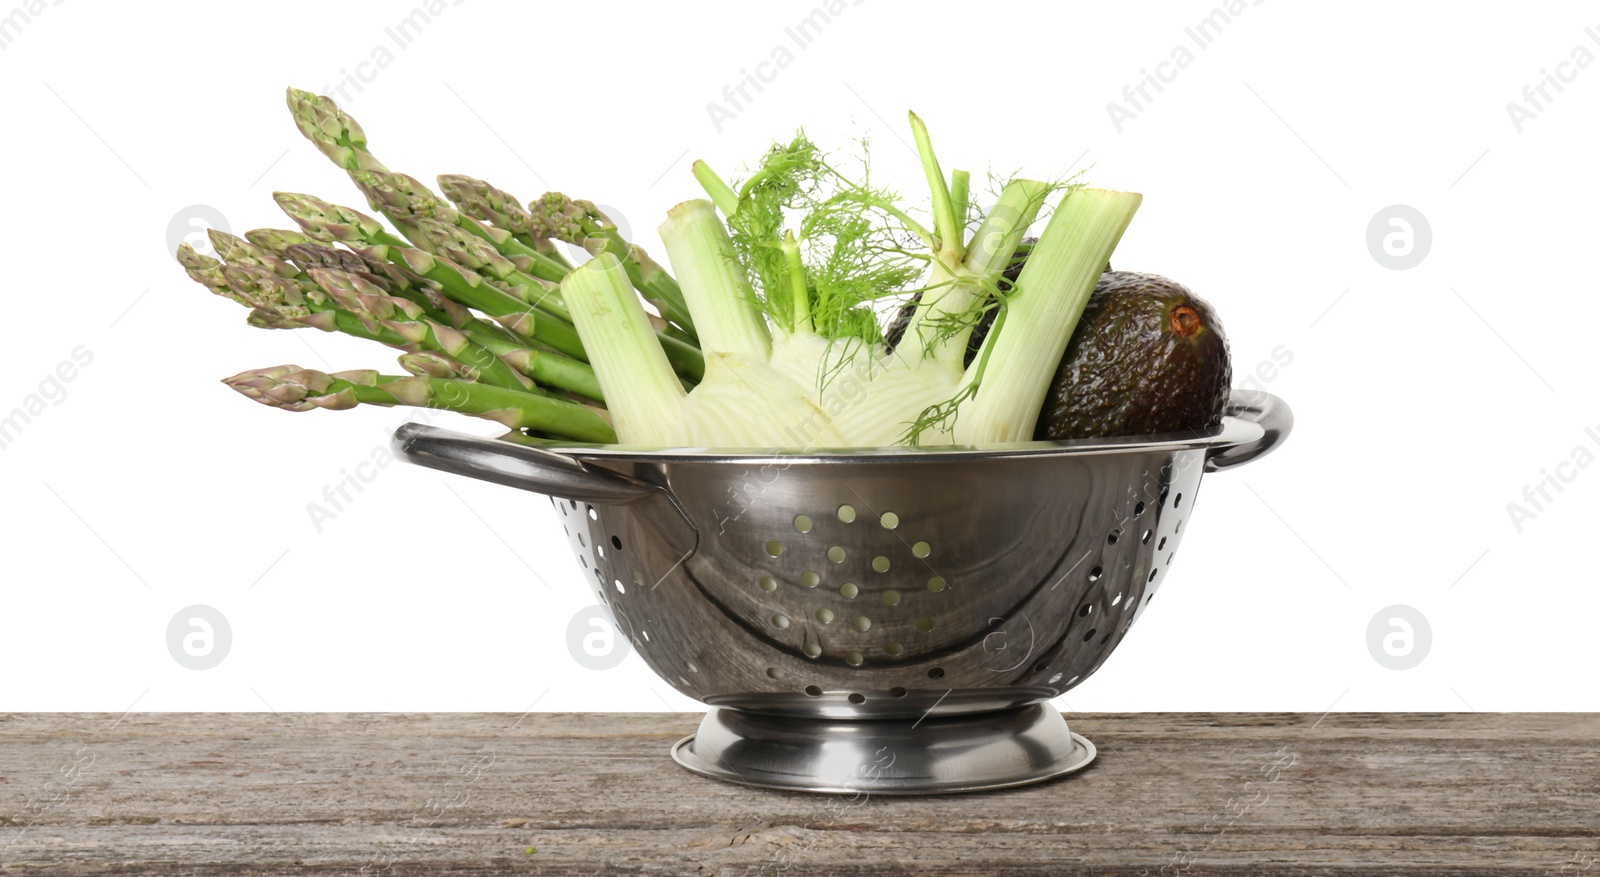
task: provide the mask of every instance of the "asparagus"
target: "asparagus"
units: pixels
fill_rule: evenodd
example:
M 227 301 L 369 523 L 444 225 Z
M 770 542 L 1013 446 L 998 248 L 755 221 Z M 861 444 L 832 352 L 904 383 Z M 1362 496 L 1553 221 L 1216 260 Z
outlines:
M 321 288 L 327 291 L 348 310 L 360 314 L 372 303 L 381 308 L 391 308 L 411 318 L 406 322 L 389 315 L 385 324 L 426 350 L 436 351 L 477 373 L 480 381 L 516 388 L 506 381 L 507 368 L 540 384 L 565 390 L 596 401 L 603 399 L 599 383 L 591 366 L 551 351 L 541 351 L 509 339 L 493 325 L 469 316 L 460 326 L 444 325 L 429 315 L 425 307 L 398 296 L 388 296 L 364 274 L 312 269 L 311 274 Z
M 388 233 L 377 220 L 358 211 L 325 202 L 312 196 L 282 192 L 274 194 L 280 207 L 311 237 L 321 242 L 344 242 L 366 258 L 393 263 L 440 285 L 445 294 L 465 306 L 481 310 L 524 337 L 538 341 L 576 359 L 587 361 L 586 353 L 574 327 L 501 288 L 487 283 L 481 276 L 446 259 L 409 246 L 408 242 Z M 691 374 L 704 369 L 697 350 L 680 357 Z
M 207 230 L 208 238 L 214 249 L 224 262 L 258 266 L 272 271 L 282 277 L 293 279 L 300 273 L 296 266 L 272 253 L 246 240 L 215 228 Z
M 615 432 L 598 412 L 582 404 L 464 380 L 423 376 L 389 376 L 370 370 L 325 373 L 288 364 L 240 373 L 223 381 L 227 386 L 260 403 L 292 411 L 306 411 L 321 408 L 335 410 L 351 408 L 358 404 L 399 405 L 445 409 L 494 420 L 514 429 L 527 429 L 580 441 L 616 442 Z
M 424 185 L 407 175 L 344 165 L 372 205 L 413 238 L 408 242 L 388 232 L 378 220 L 363 213 L 304 194 L 277 192 L 273 197 L 308 236 L 325 243 L 342 242 L 352 247 L 380 245 L 405 248 L 411 242 L 444 260 L 464 259 L 477 267 L 450 265 L 454 272 L 484 270 L 520 290 L 509 298 L 537 302 L 535 309 L 559 318 L 559 325 L 539 318 L 525 307 L 509 310 L 499 296 L 483 293 L 482 282 L 453 287 L 434 277 L 452 297 L 462 293 L 479 299 L 487 294 L 493 308 L 462 298 L 462 304 L 484 311 L 512 328 L 586 363 L 587 356 L 559 293 L 551 293 L 539 280 L 561 280 L 568 270 L 532 248 L 511 240 L 510 231 L 490 227 L 461 213 L 431 193 Z M 704 376 L 703 358 L 690 337 L 657 333 L 677 373 L 696 381 Z M 301 124 L 302 131 L 324 132 L 330 127 L 355 124 L 335 108 L 320 110 L 315 120 Z M 322 150 L 331 157 L 352 154 L 355 147 L 342 141 Z M 667 277 L 657 264 L 650 261 L 655 276 Z M 470 241 L 473 236 L 491 245 L 484 248 Z M 687 308 L 682 309 L 680 324 L 687 327 Z M 322 149 L 328 140 L 312 138 Z M 453 227 L 469 234 L 445 231 Z M 329 120 L 344 118 L 344 124 Z
M 692 319 L 680 289 L 667 272 L 639 248 L 622 239 L 615 225 L 589 201 L 574 202 L 557 193 L 548 194 L 525 211 L 517 206 L 514 198 L 482 181 L 454 174 L 439 179 L 441 187 L 462 209 L 451 208 L 415 178 L 392 172 L 368 150 L 366 135 L 358 123 L 329 98 L 290 88 L 287 92 L 288 106 L 299 130 L 335 164 L 346 171 L 367 196 L 370 205 L 403 228 L 414 217 L 426 216 L 454 225 L 492 244 L 504 257 L 522 256 L 530 260 L 525 272 L 548 281 L 561 281 L 572 268 L 548 243 L 550 236 L 584 247 L 589 253 L 610 252 L 622 260 L 632 283 L 661 311 L 661 315 L 682 328 L 685 342 L 695 342 Z
M 287 89 L 287 100 L 291 114 L 302 134 L 335 164 L 348 171 L 365 170 L 387 170 L 366 148 L 366 135 L 357 122 L 342 111 L 331 99 L 291 87 Z
M 284 329 L 307 328 L 305 324 L 285 317 L 273 311 L 252 308 L 246 319 L 247 324 L 255 328 L 270 329 Z
M 221 232 L 212 235 L 217 248 L 241 260 L 227 267 L 186 247 L 179 256 L 194 278 L 215 291 L 253 309 L 247 323 L 264 329 L 315 326 L 410 350 L 436 351 L 471 369 L 479 380 L 510 388 L 530 388 L 532 380 L 598 401 L 603 397 L 591 367 L 552 352 L 536 350 L 514 340 L 502 328 L 483 321 L 447 298 L 413 300 L 394 294 L 405 291 L 401 281 L 364 272 L 367 262 L 354 252 L 294 243 L 285 248 L 309 273 L 285 277 L 272 263 L 287 264 L 254 250 L 260 249 Z M 282 282 L 300 280 L 298 291 Z M 454 308 L 443 312 L 429 304 Z
M 492 285 L 479 275 L 446 259 L 411 247 L 378 244 L 355 248 L 364 257 L 399 265 L 421 277 L 438 284 L 443 294 L 463 305 L 484 312 L 520 337 L 537 341 L 573 358 L 586 362 L 587 355 L 575 329 L 558 318 L 543 312 L 499 287 Z
M 419 352 L 403 354 L 398 357 L 399 364 L 409 373 L 415 376 L 457 379 L 475 381 L 479 378 L 476 370 L 436 354 Z
M 282 258 L 287 259 L 286 251 L 291 245 L 312 243 L 312 239 L 307 235 L 298 231 L 275 229 L 256 229 L 245 232 L 244 236 L 250 242 Z
M 529 264 L 526 259 L 510 259 L 480 239 L 463 231 L 458 227 L 430 218 L 416 218 L 409 226 L 409 237 L 423 249 L 441 256 L 461 266 L 502 283 L 507 291 L 537 307 L 570 322 L 571 316 L 554 283 L 536 278 L 528 273 Z
M 560 281 L 569 269 L 541 253 L 535 246 L 516 241 L 510 229 L 492 229 L 477 219 L 465 215 L 437 197 L 422 183 L 406 175 L 393 173 L 368 150 L 366 135 L 358 123 L 329 98 L 289 87 L 287 91 L 288 106 L 299 130 L 330 160 L 348 173 L 368 198 L 373 209 L 383 212 L 399 226 L 410 216 L 430 216 L 457 225 L 493 244 L 507 255 L 521 254 L 531 257 L 550 274 L 544 279 Z
M 516 239 L 570 268 L 570 264 L 549 238 L 541 236 L 532 217 L 513 196 L 482 180 L 463 175 L 445 174 L 436 178 L 440 188 L 448 199 L 463 213 L 472 218 L 511 232 Z
M 572 199 L 558 192 L 549 192 L 528 207 L 540 234 L 580 246 L 593 256 L 610 253 L 619 259 L 632 285 L 650 301 L 664 317 L 681 327 L 694 339 L 693 326 L 681 288 L 665 269 L 640 247 L 625 240 L 614 222 L 589 201 Z
M 276 329 L 306 327 L 342 332 L 399 349 L 407 378 L 367 370 L 329 374 L 287 366 L 242 373 L 225 382 L 258 401 L 291 410 L 401 404 L 439 407 L 493 419 L 512 427 L 581 440 L 610 442 L 617 439 L 603 411 L 550 394 L 546 387 L 597 400 L 601 390 L 557 285 L 574 269 L 550 239 L 555 233 L 595 254 L 611 253 L 625 264 L 630 278 L 668 320 L 690 327 L 681 292 L 660 265 L 622 238 L 615 225 L 589 203 L 546 195 L 532 213 L 506 193 L 478 179 L 451 174 L 438 179 L 449 202 L 412 177 L 392 172 L 370 152 L 362 127 L 328 99 L 290 88 L 286 97 L 297 127 L 323 154 L 349 174 L 375 210 L 394 223 L 398 235 L 367 214 L 305 195 L 275 192 L 274 198 L 301 230 L 256 229 L 239 237 L 214 231 L 210 239 L 221 261 L 181 246 L 177 257 L 189 275 L 212 291 L 249 308 L 248 325 Z M 657 336 L 675 370 L 696 381 L 704 374 L 704 360 L 687 333 L 662 321 Z
M 185 270 L 189 277 L 207 288 L 215 294 L 228 298 L 247 307 L 253 306 L 235 292 L 222 274 L 220 262 L 194 250 L 191 245 L 185 243 L 180 245 L 176 253 L 177 260 Z
M 363 170 L 350 172 L 351 178 L 367 197 L 370 205 L 404 230 L 418 218 L 429 218 L 459 228 L 487 243 L 503 256 L 525 260 L 525 271 L 543 279 L 555 282 L 563 279 L 569 271 L 566 266 L 516 239 L 513 233 L 505 229 L 492 227 L 466 215 L 432 193 L 423 183 L 407 175 L 384 171 Z
M 380 325 L 407 340 L 406 349 L 437 352 L 477 371 L 483 382 L 506 388 L 523 390 L 532 389 L 533 382 L 461 331 L 427 317 L 423 308 L 408 300 L 387 294 L 385 290 L 356 274 L 315 267 L 308 272 L 319 288 L 325 291 L 340 308 L 372 324 Z
M 358 211 L 330 203 L 314 196 L 296 193 L 274 192 L 273 197 L 281 209 L 294 220 L 311 239 L 325 243 L 343 242 L 349 244 L 383 244 L 409 246 L 409 242 L 388 232 L 379 221 Z

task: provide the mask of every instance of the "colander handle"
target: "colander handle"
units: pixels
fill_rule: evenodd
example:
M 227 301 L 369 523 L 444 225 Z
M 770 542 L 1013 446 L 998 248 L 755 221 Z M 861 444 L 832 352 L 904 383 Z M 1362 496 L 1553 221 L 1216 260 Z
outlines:
M 1226 415 L 1257 423 L 1263 427 L 1263 437 L 1253 441 L 1227 447 L 1213 453 L 1206 460 L 1205 471 L 1212 472 L 1241 465 L 1265 455 L 1277 447 L 1292 430 L 1293 414 L 1287 403 L 1277 396 L 1257 390 L 1233 389 L 1225 411 Z
M 661 492 L 658 487 L 611 472 L 592 469 L 567 456 L 544 449 L 496 439 L 490 439 L 409 422 L 395 431 L 391 444 L 397 456 L 413 464 L 556 497 L 601 505 L 626 504 Z

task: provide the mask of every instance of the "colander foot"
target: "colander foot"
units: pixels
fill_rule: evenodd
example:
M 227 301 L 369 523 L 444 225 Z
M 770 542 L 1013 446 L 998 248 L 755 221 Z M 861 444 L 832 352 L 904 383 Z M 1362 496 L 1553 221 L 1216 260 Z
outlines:
M 934 794 L 995 789 L 1038 782 L 1080 770 L 1096 757 L 1094 744 L 1070 731 L 1061 713 L 1045 704 L 1033 704 L 1008 710 L 920 719 L 882 719 L 854 720 L 776 716 L 718 707 L 710 708 L 696 734 L 679 741 L 672 749 L 673 759 L 688 770 L 721 780 L 755 787 L 866 796 Z

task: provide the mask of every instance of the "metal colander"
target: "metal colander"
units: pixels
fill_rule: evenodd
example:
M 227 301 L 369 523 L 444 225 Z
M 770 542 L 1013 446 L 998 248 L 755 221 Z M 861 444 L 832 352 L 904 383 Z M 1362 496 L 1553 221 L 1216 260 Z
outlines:
M 1151 603 L 1172 565 L 1204 473 L 1237 465 L 1270 451 L 1291 429 L 1289 408 L 1269 394 L 1235 390 L 1223 426 L 1208 434 L 1018 444 L 979 448 L 745 452 L 584 446 L 483 439 L 410 423 L 395 433 L 396 451 L 410 462 L 550 495 L 591 586 L 649 666 L 676 689 L 712 707 L 698 733 L 675 746 L 674 758 L 693 771 L 753 785 L 821 791 L 916 793 L 993 788 L 1041 780 L 1085 766 L 1094 749 L 1043 703 L 1079 684 L 1099 667 Z

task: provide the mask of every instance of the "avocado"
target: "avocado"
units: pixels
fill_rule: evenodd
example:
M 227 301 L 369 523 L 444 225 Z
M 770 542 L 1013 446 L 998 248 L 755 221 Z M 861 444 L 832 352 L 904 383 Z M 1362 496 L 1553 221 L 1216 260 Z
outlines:
M 1225 332 L 1210 306 L 1179 283 L 1156 275 L 1131 272 L 1103 273 L 1089 300 L 1048 391 L 1034 438 L 1050 440 L 1137 435 L 1207 429 L 1219 424 L 1231 389 L 1231 366 Z

